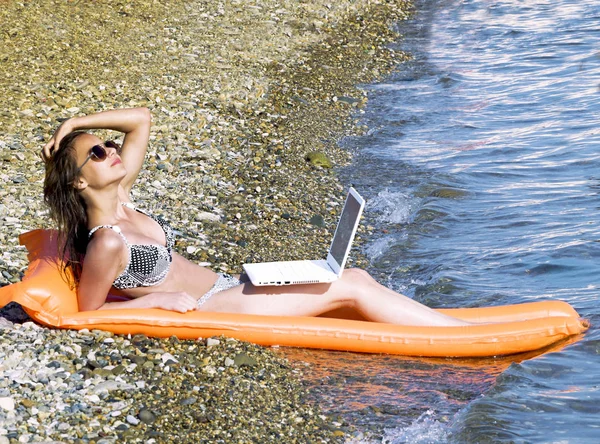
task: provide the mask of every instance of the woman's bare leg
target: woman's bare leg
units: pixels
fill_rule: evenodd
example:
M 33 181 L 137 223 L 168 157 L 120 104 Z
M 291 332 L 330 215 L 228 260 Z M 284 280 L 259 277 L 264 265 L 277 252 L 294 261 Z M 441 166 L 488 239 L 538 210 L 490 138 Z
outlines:
M 444 315 L 409 298 L 393 291 L 379 284 L 365 271 L 358 269 L 346 269 L 341 279 L 330 284 L 319 284 L 284 286 L 256 287 L 249 283 L 215 294 L 199 308 L 206 311 L 287 316 L 315 316 L 342 307 L 349 307 L 356 310 L 367 319 L 371 321 L 403 325 L 426 326 L 451 326 L 470 325 L 468 322 Z

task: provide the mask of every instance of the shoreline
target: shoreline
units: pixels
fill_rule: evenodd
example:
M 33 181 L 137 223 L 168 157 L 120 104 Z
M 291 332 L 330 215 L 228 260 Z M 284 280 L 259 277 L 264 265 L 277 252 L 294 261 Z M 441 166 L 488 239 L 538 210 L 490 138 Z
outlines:
M 408 16 L 411 6 L 406 2 L 340 1 L 333 5 L 318 1 L 307 3 L 265 1 L 259 5 L 240 0 L 223 7 L 209 2 L 162 4 L 141 1 L 87 5 L 59 2 L 24 7 L 10 2 L 0 15 L 9 30 L 0 53 L 4 72 L 0 85 L 7 93 L 0 98 L 0 177 L 5 184 L 0 190 L 0 242 L 2 246 L 0 286 L 20 280 L 27 264 L 25 250 L 18 245 L 17 234 L 36 228 L 51 228 L 41 197 L 43 166 L 37 154 L 62 118 L 125 106 L 148 106 L 154 118 L 146 164 L 134 188 L 133 199 L 140 206 L 163 214 L 180 233 L 175 249 L 189 259 L 218 271 L 238 273 L 243 262 L 291 259 L 325 253 L 346 192 L 334 168 L 348 164 L 352 155 L 336 144 L 341 137 L 362 131 L 352 116 L 367 102 L 364 94 L 356 85 L 380 79 L 407 57 L 385 46 L 398 38 L 390 26 Z M 16 307 L 8 307 L 0 318 L 3 337 L 0 353 L 22 346 L 30 369 L 54 368 L 63 394 L 81 384 L 82 414 L 97 414 L 99 425 L 93 427 L 97 442 L 112 442 L 130 431 L 140 431 L 140 408 L 126 402 L 133 386 L 153 397 L 161 384 L 174 386 L 192 368 L 205 370 L 225 385 L 229 378 L 245 389 L 271 364 L 282 372 L 268 388 L 279 395 L 263 404 L 245 405 L 243 412 L 252 417 L 253 436 L 273 436 L 269 421 L 278 402 L 287 402 L 287 416 L 299 415 L 301 422 L 282 421 L 280 432 L 291 442 L 341 442 L 348 428 L 318 414 L 318 407 L 304 405 L 300 377 L 270 350 L 220 337 L 220 343 L 139 339 L 140 348 L 129 339 L 93 332 L 79 334 L 29 325 Z M 23 384 L 13 381 L 0 388 L 0 397 L 14 400 L 13 419 L 29 425 L 17 433 L 32 439 L 63 439 L 68 443 L 87 439 L 69 435 L 66 411 L 42 412 L 37 395 L 23 390 Z M 229 439 L 252 440 L 234 423 L 214 420 L 227 403 L 201 404 L 213 415 L 188 419 L 207 434 L 225 426 L 239 433 Z M 92 345 L 71 359 L 24 347 L 32 339 L 62 347 L 87 341 Z M 150 383 L 152 374 L 136 370 L 140 357 L 164 370 L 166 352 L 177 362 L 172 373 L 159 371 L 160 382 Z M 85 401 L 95 386 L 111 387 L 109 399 L 123 392 L 122 409 L 114 409 L 101 397 L 95 406 Z M 185 347 L 202 347 L 218 365 L 187 363 Z M 88 358 L 105 352 L 106 344 L 119 344 L 130 353 L 101 361 Z M 182 428 L 175 421 L 160 423 L 170 439 L 181 438 Z M 0 422 L 0 443 L 16 440 L 16 432 Z M 190 394 L 174 392 L 167 396 L 173 405 L 184 405 Z M 252 357 L 253 365 L 234 363 L 239 354 Z M 127 379 L 141 376 L 144 390 Z M 149 357 L 141 348 L 163 350 Z M 356 239 L 370 231 L 362 224 Z M 155 422 L 163 418 L 154 405 Z M 353 255 L 353 262 L 360 265 L 361 258 Z M 102 138 L 110 132 L 95 132 Z

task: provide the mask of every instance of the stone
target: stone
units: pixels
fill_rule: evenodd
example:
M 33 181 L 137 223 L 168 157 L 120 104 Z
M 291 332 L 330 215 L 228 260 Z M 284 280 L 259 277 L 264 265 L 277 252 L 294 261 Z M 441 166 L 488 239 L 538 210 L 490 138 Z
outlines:
M 206 212 L 200 212 L 195 215 L 195 220 L 200 221 L 204 221 L 217 222 L 221 220 L 221 216 L 217 214 Z
M 15 410 L 15 402 L 13 398 L 11 397 L 0 397 L 0 408 L 6 411 L 11 412 Z
M 126 418 L 127 423 L 128 423 L 135 426 L 136 424 L 137 426 L 140 422 L 140 420 L 134 416 L 132 415 L 127 415 Z
M 179 362 L 172 354 L 168 353 L 165 353 L 161 355 L 161 357 L 162 363 L 166 365 L 171 365 Z
M 220 340 L 215 338 L 208 338 L 206 341 L 206 345 L 210 347 L 213 346 L 219 345 L 220 344 Z
M 313 225 L 318 227 L 323 228 L 326 226 L 323 216 L 316 214 L 318 215 L 314 215 L 310 218 L 309 223 Z
M 305 158 L 311 165 L 326 168 L 332 168 L 333 165 L 330 159 L 323 153 L 316 151 L 306 153 Z
M 14 323 L 9 320 L 3 317 L 0 317 L 0 330 L 9 329 L 13 329 L 14 327 Z
M 197 402 L 197 398 L 195 397 L 189 397 L 184 399 L 179 403 L 182 405 L 191 405 L 196 403 Z
M 156 415 L 149 410 L 147 409 L 141 409 L 139 413 L 138 412 L 138 417 L 140 420 L 146 424 L 153 424 L 156 419 Z
M 235 365 L 239 367 L 244 366 L 248 366 L 253 367 L 257 365 L 257 361 L 253 358 L 249 356 L 245 353 L 241 352 L 236 355 L 233 361 Z

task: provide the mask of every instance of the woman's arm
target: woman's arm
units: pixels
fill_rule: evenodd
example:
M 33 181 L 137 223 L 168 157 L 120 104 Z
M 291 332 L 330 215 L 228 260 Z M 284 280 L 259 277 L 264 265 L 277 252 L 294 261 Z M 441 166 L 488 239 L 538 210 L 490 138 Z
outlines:
M 79 311 L 87 311 L 99 309 L 104 303 L 115 279 L 127 265 L 128 257 L 127 246 L 115 231 L 108 229 L 99 229 L 88 244 L 77 291 Z
M 62 138 L 72 131 L 90 129 L 109 129 L 125 133 L 121 155 L 121 159 L 126 170 L 127 174 L 121 183 L 127 195 L 128 195 L 134 182 L 138 175 L 143 163 L 148 144 L 151 122 L 151 112 L 146 108 L 131 108 L 114 110 L 83 116 L 74 117 L 63 122 L 43 149 L 43 158 L 49 158 L 58 147 Z
M 184 292 L 155 292 L 131 300 L 119 302 L 106 302 L 97 309 L 119 309 L 150 308 L 157 308 L 184 313 L 196 309 L 197 305 L 197 300 L 190 295 Z

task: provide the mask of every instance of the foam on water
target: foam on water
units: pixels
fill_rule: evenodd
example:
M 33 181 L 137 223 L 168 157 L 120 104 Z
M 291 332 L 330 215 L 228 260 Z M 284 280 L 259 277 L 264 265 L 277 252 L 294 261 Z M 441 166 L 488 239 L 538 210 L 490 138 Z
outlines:
M 402 444 L 406 443 L 419 444 L 443 444 L 448 440 L 448 423 L 442 423 L 435 419 L 435 412 L 431 410 L 426 410 L 421 416 L 408 426 L 390 429 L 385 429 L 385 434 L 382 440 L 382 444 Z
M 374 197 L 369 200 L 369 211 L 377 215 L 378 222 L 382 224 L 402 224 L 409 223 L 413 215 L 415 207 L 418 207 L 418 200 L 412 199 L 401 191 L 390 191 L 386 189 L 380 192 Z
M 372 439 L 361 437 L 346 440 L 346 444 L 376 444 L 380 443 L 385 444 L 442 444 L 447 443 L 449 432 L 448 423 L 440 422 L 435 419 L 435 412 L 431 410 L 427 410 L 409 425 L 405 427 L 385 428 L 381 439 Z

